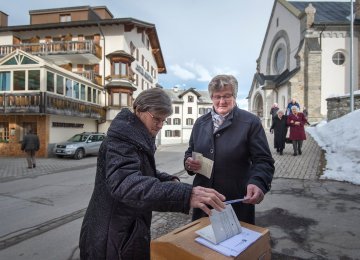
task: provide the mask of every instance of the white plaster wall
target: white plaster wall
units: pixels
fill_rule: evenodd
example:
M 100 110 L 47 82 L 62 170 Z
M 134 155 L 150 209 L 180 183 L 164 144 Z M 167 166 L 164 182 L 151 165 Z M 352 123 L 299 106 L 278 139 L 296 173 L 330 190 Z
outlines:
M 326 98 L 333 96 L 340 96 L 349 93 L 350 85 L 350 37 L 344 32 L 339 32 L 335 33 L 329 32 L 330 33 L 325 33 L 322 39 L 322 46 L 321 83 L 321 114 L 326 116 L 327 112 L 327 105 Z M 358 86 L 358 60 L 354 57 L 358 57 L 358 42 L 357 38 L 354 38 L 354 49 L 353 58 L 354 56 L 353 79 L 354 79 L 353 86 Z M 332 55 L 338 51 L 345 53 L 345 63 L 341 65 L 335 65 L 332 60 Z
M 294 56 L 298 48 L 298 45 L 300 41 L 301 32 L 300 31 L 300 22 L 297 17 L 296 17 L 280 4 L 277 1 L 268 31 L 267 37 L 264 41 L 264 45 L 263 52 L 259 55 L 261 55 L 260 60 L 260 73 L 266 73 L 267 64 L 268 56 L 272 54 L 269 53 L 270 49 L 274 36 L 280 31 L 285 30 L 288 35 L 290 43 L 290 68 L 287 69 L 291 70 L 296 67 L 296 61 Z M 278 17 L 279 19 L 279 25 L 277 28 L 276 23 Z
M 0 35 L 0 45 L 12 45 L 13 43 L 13 36 L 8 33 L 10 32 L 1 32 Z
M 59 142 L 61 142 L 65 141 L 74 135 L 79 133 L 86 132 L 96 132 L 96 124 L 97 124 L 96 120 L 92 119 L 72 117 L 56 115 L 51 115 L 49 118 L 49 145 Z M 52 124 L 53 122 L 72 123 L 79 123 L 84 124 L 84 128 L 79 128 L 57 127 L 53 127 Z

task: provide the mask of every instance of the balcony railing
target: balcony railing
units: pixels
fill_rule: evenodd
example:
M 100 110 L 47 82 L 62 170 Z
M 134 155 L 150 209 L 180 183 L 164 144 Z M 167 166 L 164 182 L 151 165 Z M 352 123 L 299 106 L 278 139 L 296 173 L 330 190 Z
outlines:
M 90 40 L 85 41 L 62 41 L 43 43 L 28 43 L 13 45 L 0 45 L 0 57 L 4 56 L 12 52 L 16 49 L 20 49 L 29 53 L 36 55 L 48 55 L 71 54 L 92 54 L 101 59 L 101 49 L 100 45 Z
M 44 92 L 38 92 L 34 93 L 0 93 L 0 114 L 22 114 L 26 113 L 63 115 L 97 119 L 101 120 L 105 119 L 106 112 L 102 106 L 72 99 Z

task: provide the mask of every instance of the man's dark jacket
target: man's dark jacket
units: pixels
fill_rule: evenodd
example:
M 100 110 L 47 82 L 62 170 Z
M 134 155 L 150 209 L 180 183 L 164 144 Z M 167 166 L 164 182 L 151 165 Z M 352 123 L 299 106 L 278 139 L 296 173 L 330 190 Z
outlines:
M 224 122 L 214 134 L 213 131 L 213 123 L 211 113 L 208 113 L 197 119 L 193 128 L 189 143 L 189 147 L 185 154 L 185 160 L 190 157 L 193 151 L 201 153 L 206 157 L 214 161 L 212 174 L 210 179 L 200 174 L 196 174 L 193 182 L 193 186 L 201 186 L 213 188 L 224 195 L 229 200 L 243 198 L 246 194 L 248 184 L 253 184 L 257 186 L 265 193 L 270 190 L 271 183 L 274 171 L 274 162 L 268 144 L 264 130 L 258 117 L 248 112 L 235 107 L 229 114 Z M 237 203 L 232 205 L 239 220 L 249 223 L 255 223 L 255 218 L 254 205 L 242 203 Z M 205 215 L 199 210 L 194 208 L 193 215 L 193 221 Z M 188 171 L 191 176 L 196 173 Z
M 40 147 L 39 137 L 36 134 L 30 133 L 26 135 L 25 135 L 21 145 L 21 150 L 30 151 L 38 151 Z
M 189 213 L 192 185 L 171 181 L 174 177 L 156 170 L 154 157 L 155 149 L 154 140 L 142 122 L 131 112 L 127 109 L 123 109 L 112 122 L 106 137 L 101 146 L 98 159 L 94 190 L 82 225 L 80 237 L 80 253 L 81 259 L 111 259 L 150 259 L 150 228 L 152 211 L 167 211 Z

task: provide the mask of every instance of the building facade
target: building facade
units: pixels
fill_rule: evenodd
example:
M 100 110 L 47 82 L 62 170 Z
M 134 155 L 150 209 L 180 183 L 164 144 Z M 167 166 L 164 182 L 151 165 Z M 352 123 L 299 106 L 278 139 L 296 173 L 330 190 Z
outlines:
M 166 124 L 164 124 L 162 129 L 158 135 L 158 144 L 173 144 L 188 143 L 191 135 L 192 128 L 197 118 L 211 111 L 212 107 L 212 102 L 210 97 L 208 91 L 199 91 L 193 88 L 190 88 L 186 90 L 181 90 L 177 87 L 173 87 L 172 89 L 164 89 L 171 99 L 173 104 L 173 114 L 167 118 Z
M 270 109 L 274 103 L 278 103 L 280 108 L 285 110 L 291 98 L 295 98 L 300 105 L 302 111 L 303 107 L 307 108 L 310 122 L 317 122 L 326 118 L 327 114 L 326 99 L 332 96 L 341 96 L 349 93 L 350 87 L 350 58 L 354 59 L 353 71 L 354 75 L 354 91 L 359 90 L 359 33 L 358 20 L 360 12 L 360 0 L 356 1 L 354 10 L 356 10 L 354 28 L 353 54 L 350 53 L 350 2 L 303 2 L 280 0 L 275 0 L 257 64 L 257 68 L 248 97 L 248 110 L 259 116 L 262 120 L 264 127 L 270 127 L 271 121 Z
M 134 99 L 142 90 L 157 87 L 159 73 L 167 73 L 155 25 L 132 18 L 114 18 L 111 12 L 104 6 L 79 6 L 75 7 L 37 10 L 30 10 L 30 25 L 8 26 L 8 16 L 0 10 L 0 155 L 16 156 L 21 154 L 20 145 L 24 135 L 30 128 L 39 135 L 41 143 L 40 156 L 48 156 L 56 142 L 63 141 L 75 134 L 83 131 L 106 132 L 112 120 L 123 107 L 131 107 Z

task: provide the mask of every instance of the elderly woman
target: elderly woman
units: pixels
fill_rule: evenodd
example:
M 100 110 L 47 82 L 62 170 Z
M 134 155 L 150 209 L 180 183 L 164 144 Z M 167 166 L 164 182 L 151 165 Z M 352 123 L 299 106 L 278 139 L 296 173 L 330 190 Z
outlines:
M 270 132 L 275 134 L 274 135 L 274 147 L 279 154 L 280 152 L 280 155 L 283 155 L 283 150 L 285 147 L 285 141 L 287 133 L 287 128 L 288 128 L 287 124 L 287 120 L 283 110 L 277 110 L 277 115 L 273 120 L 272 127 L 271 125 Z
M 213 107 L 212 111 L 198 118 L 193 127 L 189 143 L 189 147 L 185 153 L 184 166 L 190 175 L 195 175 L 193 184 L 215 189 L 224 195 L 229 200 L 241 198 L 247 198 L 241 203 L 236 203 L 232 205 L 239 220 L 254 224 L 255 220 L 255 208 L 254 204 L 260 203 L 264 198 L 264 194 L 270 190 L 274 169 L 274 161 L 271 154 L 264 130 L 258 117 L 246 111 L 239 109 L 236 105 L 236 99 L 238 88 L 237 80 L 232 75 L 218 75 L 212 79 L 208 86 L 208 90 L 213 103 Z M 201 168 L 201 162 L 192 158 L 192 152 L 196 152 L 200 153 L 205 157 L 213 161 L 213 166 L 210 178 L 198 173 Z M 193 215 L 193 220 L 200 218 L 206 215 L 200 210 L 194 208 Z
M 210 209 L 206 204 L 218 210 L 225 208 L 224 201 L 225 197 L 214 190 L 201 187 L 192 187 L 191 185 L 179 182 L 178 178 L 157 170 L 154 157 L 155 149 L 154 138 L 162 127 L 165 120 L 172 112 L 172 104 L 170 99 L 163 90 L 156 88 L 141 92 L 133 104 L 134 112 L 124 108 L 112 122 L 108 130 L 107 136 L 100 147 L 94 190 L 82 224 L 80 239 L 80 259 L 150 259 L 150 227 L 153 210 L 158 211 L 167 211 L 188 213 L 191 207 L 201 208 L 206 214 L 210 214 Z
M 297 156 L 297 154 L 301 155 L 302 153 L 302 148 L 303 140 L 306 140 L 306 138 L 304 126 L 305 125 L 307 121 L 303 113 L 299 112 L 299 108 L 296 106 L 292 106 L 291 109 L 292 113 L 287 117 L 287 123 L 290 127 L 290 134 L 289 139 L 292 140 L 294 154 L 292 155 Z

